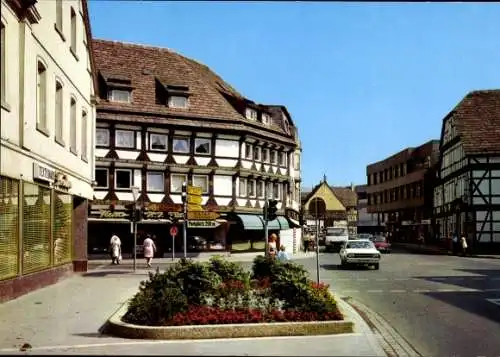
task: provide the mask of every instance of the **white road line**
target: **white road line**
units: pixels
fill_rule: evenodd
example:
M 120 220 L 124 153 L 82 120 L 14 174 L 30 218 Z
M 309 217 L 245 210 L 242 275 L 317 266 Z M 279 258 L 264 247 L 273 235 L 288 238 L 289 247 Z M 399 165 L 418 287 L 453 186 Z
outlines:
M 384 278 L 377 278 L 376 281 L 386 281 L 390 279 Z
M 415 293 L 430 293 L 431 291 L 432 290 L 422 289 L 417 289 L 412 291 Z
M 368 281 L 368 279 L 366 278 L 359 278 L 354 280 L 363 281 Z
M 412 279 L 410 278 L 396 278 L 393 280 L 400 281 L 406 281 Z
M 406 293 L 406 290 L 400 289 L 402 290 L 395 289 L 394 290 L 390 290 L 391 293 Z
M 368 290 L 365 292 L 370 293 L 381 293 L 384 291 L 380 290 Z
M 488 301 L 492 303 L 500 306 L 500 299 L 485 299 Z
M 464 290 L 458 289 L 438 289 L 435 291 L 440 292 L 459 292 Z
M 343 294 L 350 293 L 359 293 L 359 290 L 343 290 L 342 292 Z

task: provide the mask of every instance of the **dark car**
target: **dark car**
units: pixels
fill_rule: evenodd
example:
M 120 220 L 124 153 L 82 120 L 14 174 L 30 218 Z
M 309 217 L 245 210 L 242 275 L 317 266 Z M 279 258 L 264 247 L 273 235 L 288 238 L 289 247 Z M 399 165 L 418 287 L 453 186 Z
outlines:
M 205 251 L 207 248 L 207 241 L 204 237 L 198 236 L 189 236 L 188 239 L 187 244 L 189 252 L 190 251 Z
M 390 253 L 391 251 L 391 245 L 384 236 L 376 236 L 373 238 L 373 242 L 377 250 L 378 250 L 381 252 Z

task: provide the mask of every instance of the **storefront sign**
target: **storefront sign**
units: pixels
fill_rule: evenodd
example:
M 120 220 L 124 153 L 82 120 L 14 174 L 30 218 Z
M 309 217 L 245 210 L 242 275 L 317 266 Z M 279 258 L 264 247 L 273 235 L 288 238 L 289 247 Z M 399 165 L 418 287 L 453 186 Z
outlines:
M 285 210 L 285 215 L 289 218 L 294 220 L 300 222 L 300 213 L 292 209 L 288 208 L 286 209 Z
M 56 172 L 55 176 L 55 180 L 54 185 L 58 188 L 69 190 L 71 187 L 72 186 L 70 181 L 67 175 L 63 173 L 59 172 Z
M 165 216 L 164 212 L 146 211 L 145 211 L 143 215 L 143 218 L 147 220 L 148 219 L 164 219 L 165 217 Z
M 191 211 L 193 212 L 188 212 L 188 220 L 206 220 L 211 221 L 209 220 L 214 220 L 220 217 L 220 214 L 216 212 L 206 211 Z
M 218 226 L 217 222 L 212 220 L 207 220 L 205 221 L 188 221 L 188 223 L 187 227 L 190 228 L 214 228 Z
M 55 181 L 56 177 L 56 171 L 52 169 L 37 163 L 33 163 L 33 179 L 52 183 Z
M 121 218 L 128 218 L 128 216 L 126 212 L 114 211 L 116 212 L 109 211 L 105 210 L 107 211 L 101 211 L 100 214 L 100 218 L 106 218 L 110 219 Z

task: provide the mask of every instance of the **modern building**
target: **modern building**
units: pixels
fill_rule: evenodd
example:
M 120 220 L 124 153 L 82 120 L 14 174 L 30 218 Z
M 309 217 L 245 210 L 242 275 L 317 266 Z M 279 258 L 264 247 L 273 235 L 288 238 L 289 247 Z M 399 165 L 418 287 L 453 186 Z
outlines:
M 325 178 L 310 191 L 303 194 L 302 201 L 302 213 L 305 224 L 310 227 L 314 227 L 317 225 L 321 228 L 335 226 L 346 225 L 351 236 L 357 235 L 357 197 L 354 185 L 350 187 L 340 187 L 330 186 Z
M 145 209 L 143 219 L 138 224 L 139 245 L 146 234 L 154 235 L 161 255 L 172 250 L 172 241 L 168 229 L 178 223 L 178 231 L 182 232 L 182 200 L 181 193 L 183 181 L 201 188 L 203 212 L 198 215 L 202 220 L 189 220 L 187 224 L 188 250 L 250 251 L 264 249 L 263 207 L 267 197 L 278 200 L 278 219 L 270 222 L 269 231 L 279 234 L 282 243 L 292 252 L 295 240 L 300 240 L 300 229 L 293 229 L 299 224 L 300 194 L 300 146 L 297 129 L 288 110 L 284 106 L 259 104 L 243 96 L 208 67 L 168 49 L 94 39 L 93 44 L 101 98 L 97 110 L 96 156 L 96 185 L 89 218 L 89 253 L 98 252 L 106 248 L 113 232 L 121 237 L 123 253 L 133 252 L 133 240 L 126 212 L 126 205 L 134 202 L 132 187 L 138 187 L 140 194 L 136 203 Z M 175 238 L 174 248 L 178 251 L 183 250 L 183 241 L 181 233 Z
M 355 190 L 357 195 L 357 214 L 358 218 L 357 223 L 357 233 L 366 233 L 375 234 L 383 231 L 383 227 L 378 225 L 377 214 L 367 212 L 368 207 L 368 203 L 367 184 L 355 186 Z
M 1 0 L 1 118 L 0 171 L 0 300 L 10 299 L 51 283 L 74 271 L 87 271 L 87 202 L 92 196 L 94 156 L 95 110 L 93 67 L 91 52 L 91 34 L 86 0 L 43 1 Z
M 454 232 L 460 234 L 465 233 L 473 250 L 477 252 L 500 252 L 500 89 L 475 91 L 468 93 L 448 115 L 443 120 L 440 144 L 439 173 L 439 180 L 435 190 L 434 210 L 439 235 L 444 238 L 452 236 Z
M 436 179 L 436 165 L 439 153 L 439 140 L 432 140 L 420 146 L 413 148 L 407 148 L 383 160 L 367 166 L 367 183 L 366 192 L 368 196 L 368 214 L 377 214 L 377 226 L 384 226 L 384 231 L 390 233 L 393 240 L 414 241 L 421 235 L 428 239 L 434 238 L 432 222 L 433 214 L 433 190 Z

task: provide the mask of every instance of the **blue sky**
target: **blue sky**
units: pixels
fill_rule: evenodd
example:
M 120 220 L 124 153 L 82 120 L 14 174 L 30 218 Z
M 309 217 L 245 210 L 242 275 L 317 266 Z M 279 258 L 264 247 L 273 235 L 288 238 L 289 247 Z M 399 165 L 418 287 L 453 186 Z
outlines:
M 298 127 L 303 146 L 302 173 L 304 187 L 315 185 L 326 173 L 329 184 L 336 185 L 360 184 L 366 181 L 366 165 L 380 160 L 409 146 L 416 146 L 434 138 L 439 139 L 442 119 L 470 90 L 500 88 L 500 3 L 422 3 L 230 2 L 147 2 L 90 0 L 90 13 L 94 37 L 170 48 L 209 66 L 248 98 L 261 103 L 286 105 Z

